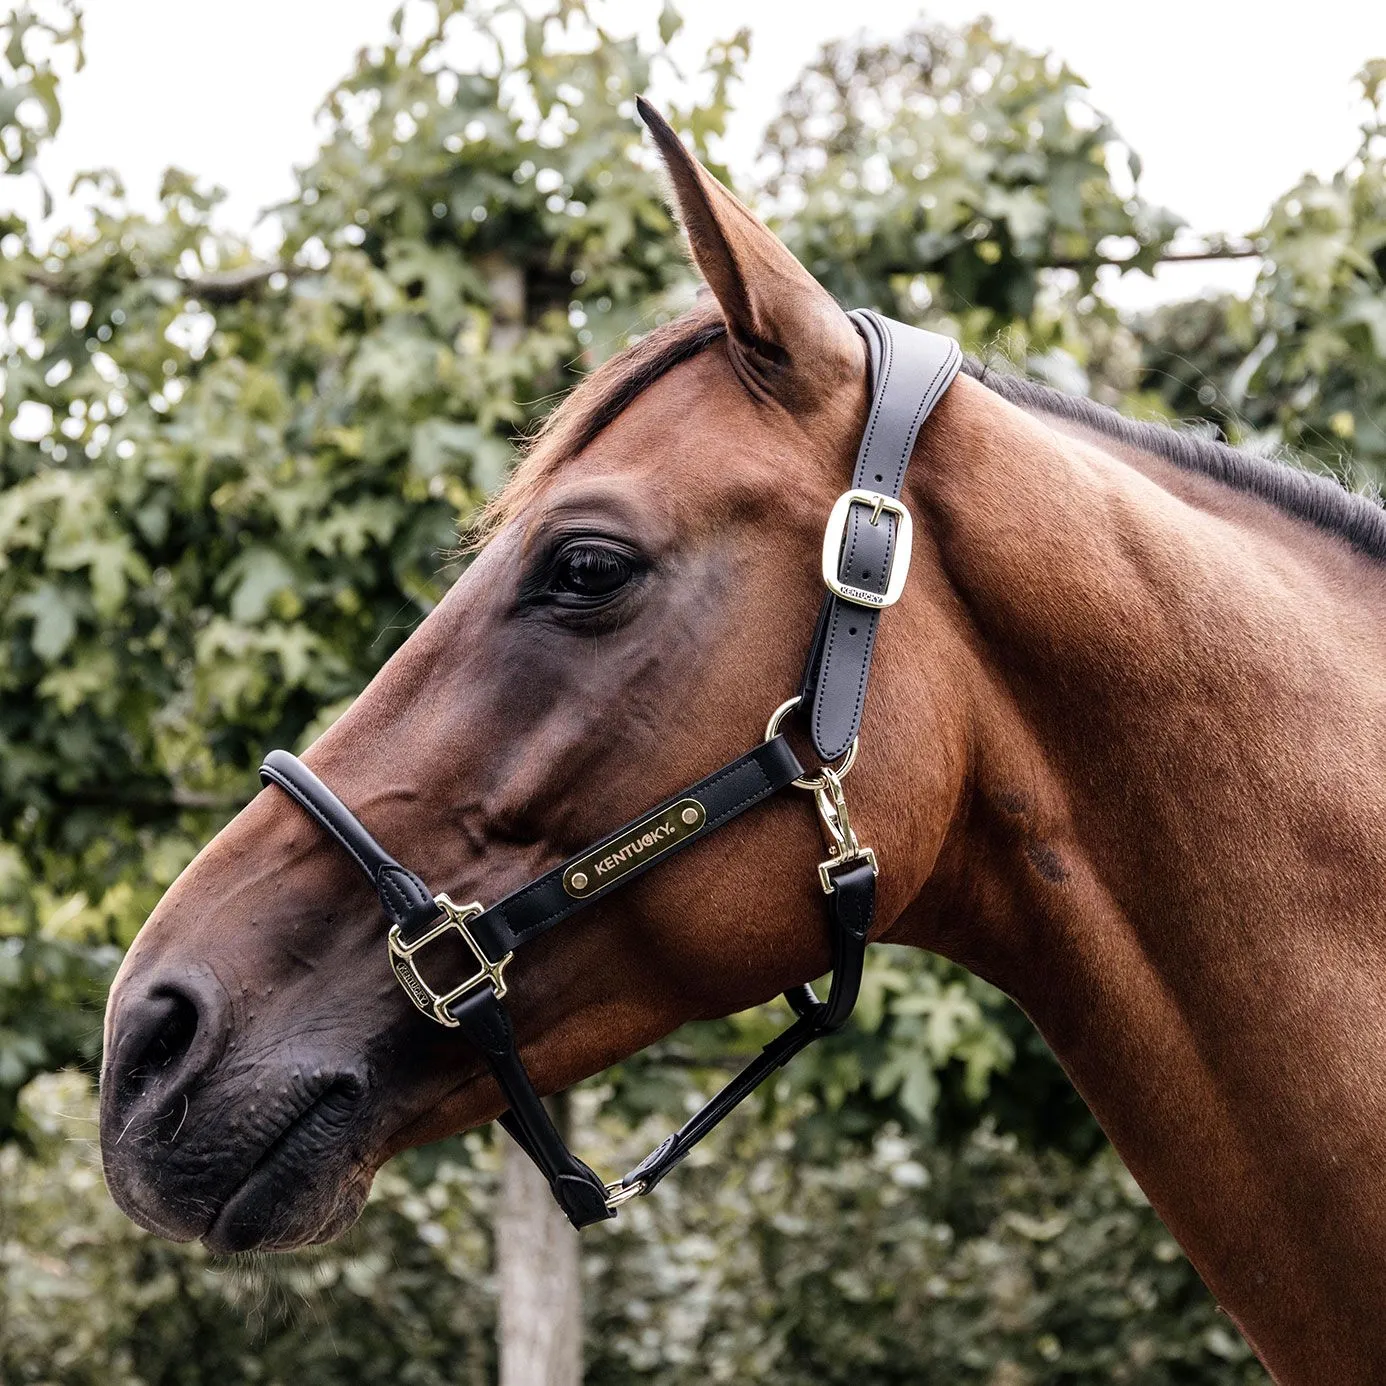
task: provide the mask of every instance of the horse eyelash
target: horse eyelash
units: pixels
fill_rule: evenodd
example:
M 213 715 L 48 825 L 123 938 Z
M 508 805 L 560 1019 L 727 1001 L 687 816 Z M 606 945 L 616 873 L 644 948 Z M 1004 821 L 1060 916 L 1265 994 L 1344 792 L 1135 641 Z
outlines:
M 578 547 L 603 547 L 620 553 L 632 568 L 631 584 L 644 577 L 652 566 L 649 560 L 638 550 L 625 541 L 600 533 L 569 533 L 556 535 L 546 547 L 538 561 L 532 564 L 522 579 L 518 595 L 520 607 L 551 606 L 554 595 L 552 584 L 558 565 L 566 552 Z M 612 595 L 618 600 L 624 587 Z

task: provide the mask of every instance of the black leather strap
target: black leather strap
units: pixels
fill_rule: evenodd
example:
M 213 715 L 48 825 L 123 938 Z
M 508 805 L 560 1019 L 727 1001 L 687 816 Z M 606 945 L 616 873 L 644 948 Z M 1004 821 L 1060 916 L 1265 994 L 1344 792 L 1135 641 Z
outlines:
M 687 848 L 803 775 L 804 771 L 785 737 L 776 735 L 699 782 L 668 799 L 494 905 L 468 923 L 470 932 L 493 962 L 545 932 L 578 911 L 638 877 L 654 865 Z M 626 840 L 632 828 L 662 816 L 667 811 L 690 800 L 700 804 L 706 817 L 699 827 L 656 853 L 646 852 L 608 884 L 596 886 L 579 898 L 569 893 L 564 884 L 565 876 L 573 867 Z
M 860 990 L 869 935 L 874 919 L 876 892 L 876 868 L 867 861 L 859 860 L 829 873 L 835 887 L 829 898 L 830 932 L 833 961 L 832 981 L 828 998 L 816 1016 L 820 1034 L 833 1032 L 842 1027 L 851 1016 Z
M 868 862 L 858 861 L 830 873 L 835 889 L 829 898 L 833 970 L 828 1000 L 819 1002 L 809 986 L 785 994 L 798 1018 L 691 1118 L 619 1182 L 623 1189 L 639 1183 L 643 1193 L 652 1189 L 764 1081 L 810 1043 L 841 1027 L 849 1018 L 859 994 L 870 927 L 874 917 L 876 872 Z M 569 1149 L 534 1089 L 516 1050 L 514 1034 L 505 1006 L 488 986 L 455 1003 L 450 1012 L 470 1042 L 483 1054 L 509 1107 L 501 1123 L 546 1176 L 557 1202 L 576 1228 L 615 1216 L 600 1178 Z
M 599 1177 L 569 1149 L 532 1084 L 517 1051 L 513 1028 L 506 1008 L 489 986 L 484 986 L 456 1002 L 449 1010 L 464 1036 L 483 1055 L 510 1109 L 502 1123 L 544 1174 L 559 1205 L 577 1228 L 615 1216 L 607 1204 L 605 1186 Z
M 867 309 L 850 314 L 867 345 L 873 396 L 851 486 L 898 499 L 920 427 L 957 374 L 963 358 L 954 340 L 890 320 Z M 846 752 L 859 731 L 880 609 L 853 603 L 829 592 L 824 599 L 801 690 L 814 750 L 825 761 L 835 761 Z M 871 508 L 858 504 L 850 511 L 838 562 L 838 580 L 870 592 L 884 594 L 897 539 L 898 520 L 883 512 L 873 524 Z
M 786 995 L 798 1019 L 692 1118 L 620 1182 L 624 1188 L 638 1183 L 647 1193 L 761 1083 L 808 1044 L 844 1024 L 855 1004 L 862 978 L 866 944 L 874 913 L 875 871 L 867 861 L 856 861 L 828 873 L 835 889 L 828 897 L 833 974 L 828 999 L 821 1003 L 807 985 Z M 578 1228 L 615 1216 L 601 1179 L 570 1150 L 549 1116 L 520 1059 L 508 1010 L 488 984 L 455 1001 L 448 1011 L 463 1034 L 485 1060 L 508 1106 L 501 1123 L 542 1171 L 566 1216 Z M 402 927 L 430 927 L 439 913 L 424 882 L 393 859 L 326 785 L 290 753 L 274 750 L 261 767 L 262 781 L 279 785 L 342 846 L 377 887 L 387 915 Z M 636 821 L 641 824 L 672 806 L 696 799 L 707 815 L 699 828 L 654 861 L 722 825 L 802 775 L 802 768 L 783 737 L 774 737 Z M 525 934 L 513 934 L 515 945 L 535 936 L 654 865 L 644 861 L 586 898 L 555 901 L 551 916 L 538 914 L 573 862 L 581 862 L 622 838 L 625 828 L 510 897 L 489 913 L 524 901 L 514 918 L 528 925 Z M 487 916 L 469 921 L 472 930 Z
M 675 1167 L 752 1092 L 810 1043 L 841 1027 L 851 1015 L 860 990 L 869 931 L 874 918 L 876 873 L 870 864 L 862 860 L 830 873 L 836 889 L 828 896 L 833 969 L 828 999 L 820 1003 L 809 986 L 785 994 L 798 1018 L 681 1127 L 619 1182 L 624 1189 L 639 1184 L 647 1193 Z
M 420 932 L 439 916 L 432 894 L 420 878 L 391 857 L 340 799 L 299 758 L 281 749 L 268 752 L 259 771 L 261 782 L 277 784 L 345 849 L 374 886 L 387 916 L 405 932 Z
M 644 873 L 648 868 L 698 841 L 803 775 L 803 769 L 785 737 L 775 736 L 671 798 L 468 921 L 467 929 L 492 962 L 498 962 L 521 944 L 539 936 L 573 914 Z M 411 943 L 431 927 L 440 914 L 424 881 L 393 859 L 334 793 L 294 755 L 276 749 L 267 755 L 259 771 L 262 782 L 278 784 L 346 850 L 376 889 L 388 918 L 400 926 L 405 943 Z M 657 852 L 645 852 L 608 884 L 598 885 L 578 898 L 565 889 L 564 878 L 572 866 L 622 841 L 632 829 L 687 801 L 697 801 L 705 815 L 699 826 Z

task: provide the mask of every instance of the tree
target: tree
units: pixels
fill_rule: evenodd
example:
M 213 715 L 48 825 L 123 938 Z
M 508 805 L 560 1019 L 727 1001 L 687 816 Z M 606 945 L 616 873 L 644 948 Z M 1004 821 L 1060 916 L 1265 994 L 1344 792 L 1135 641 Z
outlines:
M 0 1034 L 0 1131 L 16 1129 L 15 1094 L 35 1071 L 91 1055 L 68 976 L 95 982 L 217 818 L 247 795 L 264 745 L 306 740 L 351 698 L 447 587 L 458 522 L 504 478 L 511 440 L 563 383 L 566 364 L 609 348 L 684 271 L 667 214 L 641 158 L 629 107 L 649 68 L 643 53 L 594 29 L 587 47 L 555 54 L 547 30 L 582 26 L 582 7 L 566 6 L 524 24 L 517 57 L 494 35 L 508 8 L 443 3 L 421 41 L 407 42 L 397 13 L 390 38 L 328 97 L 329 137 L 282 216 L 285 232 L 279 265 L 267 270 L 209 224 L 218 196 L 176 170 L 165 176 L 158 221 L 129 213 L 114 176 L 93 179 L 95 226 L 40 247 L 17 219 L 6 227 L 7 405 L 18 399 L 0 455 L 5 712 L 0 715 L 0 809 L 13 943 L 4 1010 L 23 1026 Z M 64 32 L 24 10 L 9 21 L 16 90 L 45 95 L 46 127 L 30 131 L 14 106 L 18 172 L 60 117 L 52 71 L 30 56 L 42 40 L 77 41 L 77 20 Z M 492 46 L 492 72 L 457 71 L 445 63 L 445 42 L 464 26 Z
M 1170 251 L 1178 219 L 1118 185 L 1137 186 L 1140 162 L 1088 100 L 1081 80 L 1066 66 L 997 37 L 987 20 L 958 30 L 924 24 L 889 42 L 849 41 L 831 44 L 797 82 L 767 134 L 768 191 L 786 216 L 784 231 L 805 265 L 845 302 L 875 304 L 905 319 L 948 323 L 972 350 L 986 350 L 1000 332 L 1012 335 L 1016 349 L 1036 355 L 1083 341 L 1072 305 L 1095 290 L 1098 268 L 1149 269 Z
M 768 1386 L 857 1382 L 1051 1386 L 1263 1386 L 1266 1380 L 1110 1151 L 1083 1166 L 981 1128 L 955 1147 L 886 1126 L 851 1161 L 790 1159 L 784 1145 L 812 1103 L 801 1098 L 767 1121 L 744 1109 L 652 1199 L 628 1205 L 620 1221 L 583 1235 L 588 1311 L 587 1380 L 597 1386 L 753 1381 Z M 479 1132 L 385 1167 L 360 1226 L 343 1241 L 306 1253 L 227 1268 L 196 1247 L 174 1247 L 137 1231 L 105 1197 L 88 1143 L 93 1105 L 89 1082 L 70 1072 L 36 1079 L 23 1100 L 40 1159 L 0 1149 L 0 1376 L 6 1383 L 61 1381 L 64 1386 L 338 1386 L 342 1383 L 481 1386 L 496 1381 L 494 1286 L 487 1275 L 499 1182 L 495 1152 Z M 604 1167 L 626 1168 L 668 1118 L 664 1114 L 632 1133 L 616 1113 L 594 1117 L 598 1091 L 582 1091 L 584 1149 Z
M 1360 147 L 1348 164 L 1328 181 L 1309 175 L 1276 202 L 1255 240 L 1264 250 L 1263 267 L 1250 296 L 1158 310 L 1143 326 L 1147 388 L 1161 395 L 1175 416 L 1203 418 L 1232 440 L 1271 450 L 1294 449 L 1353 484 L 1379 486 L 1386 478 L 1386 231 L 1386 60 L 1377 60 L 1359 74 L 1365 109 Z

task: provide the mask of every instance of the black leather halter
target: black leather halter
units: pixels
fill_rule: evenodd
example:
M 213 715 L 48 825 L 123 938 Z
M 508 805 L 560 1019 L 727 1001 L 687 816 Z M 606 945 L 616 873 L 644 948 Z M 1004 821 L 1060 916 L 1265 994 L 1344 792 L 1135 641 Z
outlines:
M 393 859 L 342 802 L 296 756 L 272 750 L 260 769 L 261 780 L 279 786 L 340 844 L 372 882 L 387 917 L 389 963 L 413 1003 L 434 1021 L 459 1031 L 484 1057 L 509 1107 L 500 1121 L 542 1170 L 565 1214 L 577 1228 L 614 1216 L 619 1204 L 648 1192 L 754 1089 L 809 1043 L 842 1026 L 858 996 L 875 903 L 877 859 L 852 830 L 841 783 L 854 761 L 879 613 L 902 595 L 910 557 L 912 524 L 899 496 L 919 429 L 959 371 L 962 353 L 952 340 L 859 309 L 850 316 L 868 346 L 872 399 L 850 490 L 839 497 L 828 519 L 821 556 L 825 595 L 800 691 L 774 711 L 764 742 L 489 908 L 435 896 L 416 874 Z M 829 995 L 821 1002 L 807 984 L 785 994 L 797 1019 L 719 1093 L 632 1171 L 609 1186 L 571 1152 L 547 1113 L 519 1057 L 508 1011 L 504 971 L 516 949 L 790 785 L 812 791 L 830 856 L 817 868 L 827 902 L 833 967 Z M 476 960 L 476 972 L 440 993 L 424 978 L 418 960 L 431 943 L 455 930 Z M 820 770 L 807 775 L 779 728 L 785 717 L 802 706 Z

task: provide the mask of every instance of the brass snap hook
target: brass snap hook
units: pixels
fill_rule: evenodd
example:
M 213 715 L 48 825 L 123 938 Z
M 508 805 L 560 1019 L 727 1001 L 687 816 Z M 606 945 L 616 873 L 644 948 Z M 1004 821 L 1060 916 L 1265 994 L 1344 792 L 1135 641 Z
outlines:
M 827 766 L 821 771 L 821 784 L 814 788 L 815 803 L 824 837 L 829 849 L 829 858 L 818 864 L 819 879 L 825 894 L 833 894 L 835 886 L 830 873 L 832 869 L 857 861 L 867 861 L 874 875 L 878 870 L 873 849 L 861 845 L 851 823 L 840 774 Z

